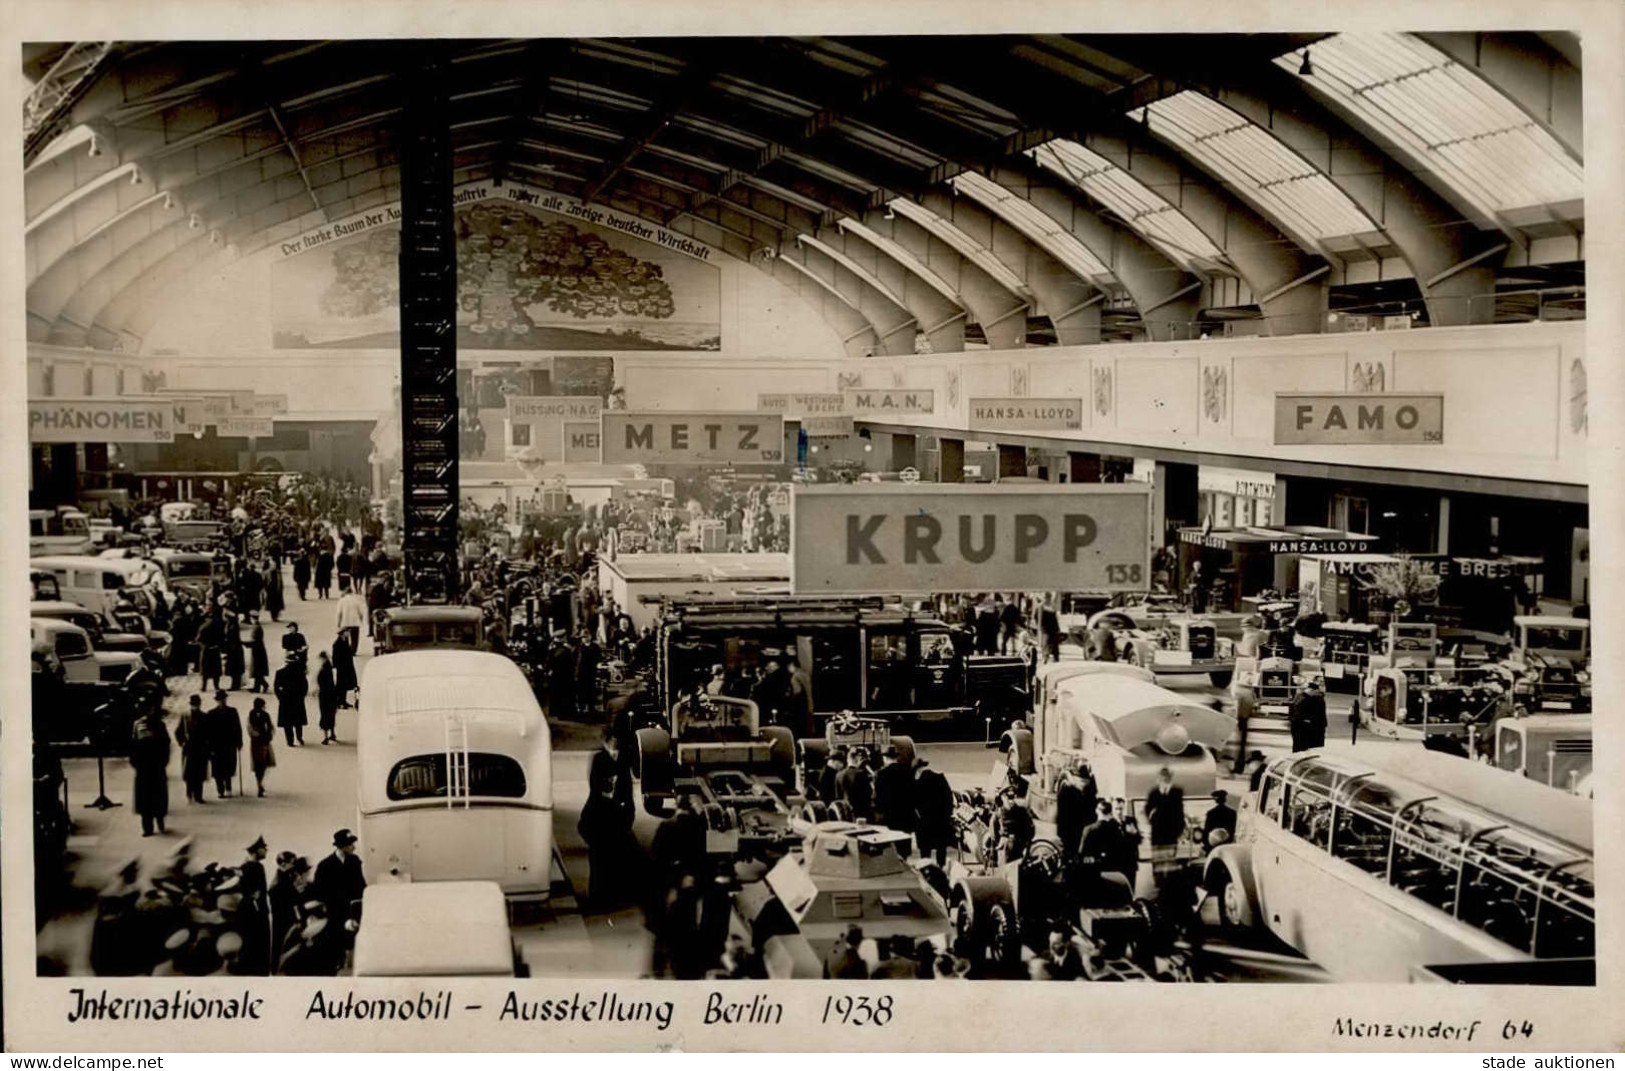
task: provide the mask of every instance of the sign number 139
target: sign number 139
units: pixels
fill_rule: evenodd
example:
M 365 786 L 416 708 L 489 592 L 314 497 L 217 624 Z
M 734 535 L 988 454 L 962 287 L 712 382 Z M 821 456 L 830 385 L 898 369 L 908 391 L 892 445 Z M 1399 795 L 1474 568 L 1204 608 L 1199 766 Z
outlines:
M 1144 567 L 1139 563 L 1110 563 L 1106 565 L 1107 581 L 1112 584 L 1140 584 L 1144 582 Z

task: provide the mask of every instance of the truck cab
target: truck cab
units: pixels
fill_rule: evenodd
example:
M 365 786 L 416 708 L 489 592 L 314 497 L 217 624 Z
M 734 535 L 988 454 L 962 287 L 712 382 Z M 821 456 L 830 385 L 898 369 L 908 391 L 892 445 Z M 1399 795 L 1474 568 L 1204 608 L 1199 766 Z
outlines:
M 1559 713 L 1589 712 L 1591 708 L 1591 686 L 1588 662 L 1590 621 L 1576 618 L 1536 616 L 1518 616 L 1513 619 L 1514 645 L 1506 664 L 1515 674 L 1514 694 L 1518 701 L 1532 713 L 1550 712 Z
M 30 551 L 32 555 L 52 554 L 80 555 L 89 553 L 94 545 L 88 516 L 75 508 L 62 507 L 57 510 L 29 510 Z

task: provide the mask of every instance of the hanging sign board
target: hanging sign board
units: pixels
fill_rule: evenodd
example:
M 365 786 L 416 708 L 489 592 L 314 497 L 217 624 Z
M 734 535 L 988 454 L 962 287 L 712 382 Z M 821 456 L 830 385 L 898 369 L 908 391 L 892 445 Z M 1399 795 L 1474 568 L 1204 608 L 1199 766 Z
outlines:
M 33 443 L 168 443 L 174 440 L 174 404 L 166 398 L 104 400 L 75 398 L 71 399 L 42 399 L 29 401 L 29 441 Z
M 253 398 L 253 414 L 259 416 L 271 416 L 286 415 L 288 411 L 288 394 L 256 394 Z
M 562 424 L 562 461 L 567 462 L 598 462 L 601 455 L 600 423 L 596 422 L 581 422 L 567 421 Z
M 234 414 L 251 415 L 255 414 L 255 392 L 251 390 L 233 390 L 224 392 L 229 400 L 230 412 Z
M 1275 395 L 1275 445 L 1364 445 L 1443 444 L 1443 394 L 1305 394 L 1294 393 Z
M 510 457 L 528 447 L 531 454 L 543 460 L 561 460 L 562 429 L 566 422 L 592 422 L 595 426 L 603 407 L 602 398 L 590 395 L 528 396 L 507 395 L 507 449 Z
M 758 395 L 758 409 L 771 412 L 783 412 L 790 416 L 820 414 L 839 414 L 845 410 L 845 397 L 840 393 L 775 393 Z
M 901 413 L 934 413 L 934 391 L 930 389 L 852 389 L 844 392 L 846 410 L 860 416 Z
M 778 464 L 783 462 L 783 415 L 775 413 L 650 411 L 640 412 L 617 410 L 602 413 L 602 461 L 611 464 Z
M 165 396 L 163 400 L 167 401 L 173 407 L 174 433 L 179 434 L 191 434 L 203 432 L 208 424 L 205 401 L 202 397 L 173 397 Z
M 1079 430 L 1082 426 L 1082 402 L 1080 398 L 973 398 L 969 402 L 970 426 L 979 430 Z
M 273 417 L 248 416 L 238 416 L 234 415 L 221 420 L 217 426 L 217 434 L 224 438 L 240 437 L 247 438 L 270 438 L 274 433 L 274 421 Z
M 998 590 L 1145 590 L 1149 583 L 1151 488 L 1139 484 L 974 486 L 931 484 L 882 484 L 874 485 L 795 485 L 792 512 L 792 589 L 799 594 L 947 593 Z
M 810 438 L 847 438 L 855 433 L 854 417 L 849 414 L 819 414 L 796 417 L 801 427 Z

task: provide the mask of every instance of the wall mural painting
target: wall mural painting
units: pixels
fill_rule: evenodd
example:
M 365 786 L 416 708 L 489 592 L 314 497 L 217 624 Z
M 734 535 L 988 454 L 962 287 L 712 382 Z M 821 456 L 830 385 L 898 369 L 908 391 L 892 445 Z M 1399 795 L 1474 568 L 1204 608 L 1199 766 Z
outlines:
M 1220 365 L 1209 365 L 1203 368 L 1203 410 L 1209 422 L 1215 424 L 1221 424 L 1225 419 L 1228 409 L 1228 390 L 1227 371 Z
M 678 252 L 582 221 L 506 202 L 482 202 L 456 209 L 459 350 L 569 351 L 614 350 L 720 350 L 720 269 Z M 277 348 L 397 348 L 399 226 L 389 224 L 279 262 L 271 270 L 273 345 Z

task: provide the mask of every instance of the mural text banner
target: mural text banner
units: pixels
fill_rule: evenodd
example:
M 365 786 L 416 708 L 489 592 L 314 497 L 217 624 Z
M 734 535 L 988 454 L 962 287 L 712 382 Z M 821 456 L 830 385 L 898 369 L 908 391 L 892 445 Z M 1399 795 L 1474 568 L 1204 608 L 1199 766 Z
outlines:
M 651 412 L 605 411 L 602 416 L 602 458 L 605 463 L 686 464 L 726 465 L 731 464 L 778 464 L 783 462 L 783 415 L 752 412 Z

